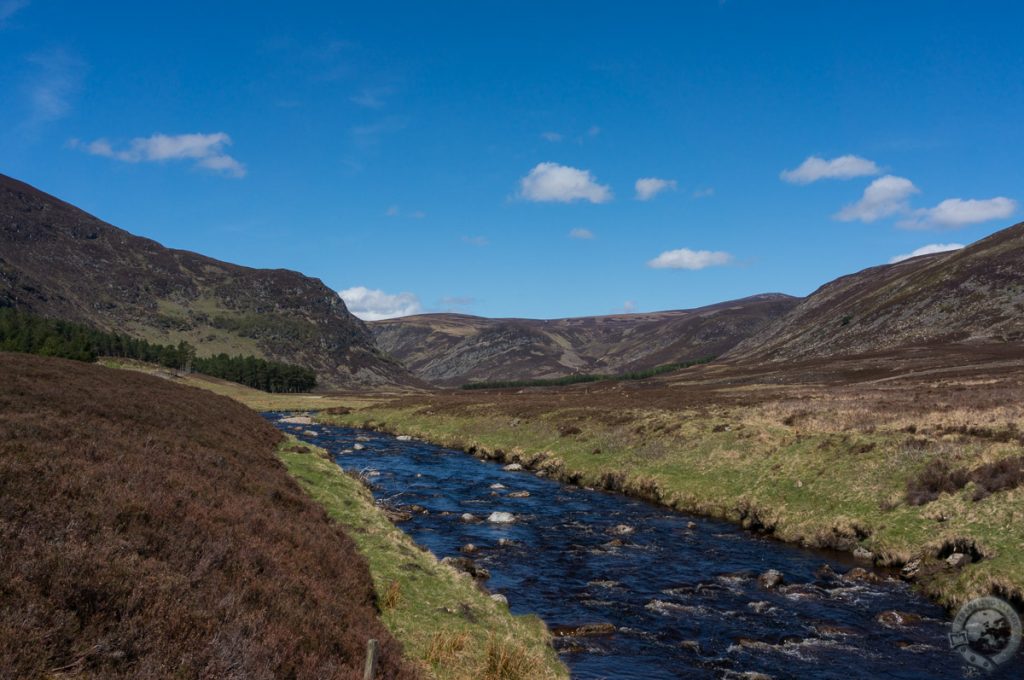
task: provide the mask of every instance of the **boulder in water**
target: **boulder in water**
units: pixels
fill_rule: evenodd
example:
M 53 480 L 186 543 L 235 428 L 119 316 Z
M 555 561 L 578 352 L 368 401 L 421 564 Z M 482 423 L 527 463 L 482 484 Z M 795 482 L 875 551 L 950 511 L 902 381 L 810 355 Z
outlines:
M 876 621 L 884 626 L 891 628 L 903 627 L 921 622 L 921 616 L 913 613 L 902 612 L 894 610 L 888 610 L 881 613 L 875 617 Z
M 481 519 L 470 513 L 463 513 L 460 518 L 461 521 L 467 523 L 476 523 L 481 521 Z
M 398 435 L 396 438 L 397 441 L 401 441 L 405 442 L 412 441 L 413 437 L 409 435 Z
M 499 511 L 497 512 L 493 512 L 488 516 L 487 521 L 493 523 L 506 524 L 515 522 L 515 517 L 512 513 Z
M 525 498 L 530 496 L 530 492 L 523 490 L 517 491 L 509 493 L 508 496 L 510 498 Z
M 760 586 L 766 589 L 771 590 L 775 589 L 784 584 L 785 580 L 783 574 L 777 570 L 773 569 L 769 569 L 758 577 L 758 582 Z
M 441 563 L 449 566 L 460 572 L 468 574 L 474 578 L 480 580 L 487 580 L 490 576 L 489 571 L 485 568 L 479 566 L 471 559 L 464 557 L 446 557 L 441 560 Z
M 524 469 L 522 465 L 518 463 L 511 463 L 503 467 L 503 470 L 508 471 L 521 471 Z
M 363 444 L 359 443 L 355 443 L 352 447 L 354 451 L 361 451 L 365 449 L 366 448 Z

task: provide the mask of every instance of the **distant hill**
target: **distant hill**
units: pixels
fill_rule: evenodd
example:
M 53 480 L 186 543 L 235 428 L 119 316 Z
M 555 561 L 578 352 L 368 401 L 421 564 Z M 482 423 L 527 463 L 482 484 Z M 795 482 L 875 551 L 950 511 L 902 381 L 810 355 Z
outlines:
M 171 249 L 108 224 L 64 202 L 17 180 L 0 175 L 0 306 L 12 306 L 45 316 L 74 321 L 168 345 L 184 340 L 195 346 L 200 357 L 225 352 L 302 365 L 316 371 L 319 384 L 328 387 L 410 384 L 418 383 L 407 371 L 377 350 L 365 324 L 349 313 L 340 297 L 320 281 L 292 271 L 252 269 L 212 259 L 192 252 Z
M 958 251 L 922 256 L 894 264 L 877 266 L 832 281 L 811 294 L 787 314 L 737 345 L 726 357 L 733 360 L 761 362 L 860 354 L 915 346 L 957 343 L 978 344 L 1017 342 L 1024 340 L 1024 222 L 1003 230 Z
M 520 319 L 493 319 L 457 314 L 428 314 L 371 322 L 369 326 L 380 348 L 403 363 L 419 378 L 437 385 L 454 386 L 473 381 L 518 380 L 562 376 L 575 373 L 618 373 L 721 354 L 791 310 L 799 300 L 782 294 L 766 294 L 690 310 L 544 320 Z

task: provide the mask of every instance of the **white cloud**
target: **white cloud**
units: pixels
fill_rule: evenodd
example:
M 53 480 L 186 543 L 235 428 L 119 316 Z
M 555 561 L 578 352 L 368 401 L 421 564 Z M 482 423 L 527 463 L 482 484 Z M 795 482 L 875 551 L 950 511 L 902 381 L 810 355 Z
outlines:
M 892 264 L 916 257 L 924 255 L 954 251 L 964 248 L 965 244 L 953 243 L 947 244 L 931 244 L 920 247 L 909 253 L 895 256 L 889 262 Z
M 953 198 L 944 200 L 935 207 L 915 210 L 909 218 L 898 223 L 900 227 L 911 229 L 923 229 L 932 227 L 953 229 L 996 219 L 1004 219 L 1010 217 L 1018 208 L 1017 201 L 1004 197 L 980 200 Z
M 29 114 L 25 124 L 34 126 L 60 119 L 71 113 L 71 103 L 75 95 L 80 91 L 82 79 L 87 68 L 84 62 L 61 48 L 31 55 L 26 59 L 32 68 L 25 86 L 28 102 Z
M 223 152 L 224 147 L 231 144 L 231 139 L 225 132 L 207 134 L 187 134 L 175 135 L 155 134 L 149 137 L 132 138 L 127 148 L 115 149 L 108 140 L 101 138 L 88 143 L 73 139 L 69 142 L 71 146 L 91 154 L 111 158 L 130 163 L 147 162 L 160 162 L 178 160 L 193 160 L 197 166 L 216 171 L 232 177 L 243 177 L 246 173 L 245 165 Z
M 422 219 L 426 217 L 427 213 L 423 210 L 405 211 L 402 210 L 399 205 L 391 205 L 385 210 L 384 215 L 388 217 L 398 217 L 402 216 L 413 219 Z
M 621 307 L 616 309 L 611 313 L 622 314 L 630 314 L 634 313 L 638 311 L 638 303 L 634 300 L 626 300 Z
M 698 270 L 713 266 L 719 266 L 728 264 L 733 261 L 733 256 L 727 252 L 700 250 L 696 251 L 686 248 L 666 251 L 646 263 L 649 267 L 659 269 L 679 269 Z
M 3 28 L 5 22 L 17 12 L 25 7 L 29 4 L 29 0 L 0 0 L 0 28 Z
M 350 132 L 353 142 L 359 147 L 369 147 L 377 144 L 382 136 L 403 130 L 408 124 L 408 118 L 397 116 L 388 116 L 381 120 L 370 124 L 351 127 Z
M 543 162 L 534 167 L 527 176 L 520 180 L 520 196 L 526 200 L 538 202 L 570 202 L 576 200 L 586 200 L 592 203 L 603 203 L 612 200 L 612 192 L 608 186 L 598 184 L 590 172 L 550 162 Z
M 350 101 L 364 108 L 377 109 L 383 108 L 385 104 L 384 98 L 389 95 L 394 93 L 394 89 L 389 87 L 379 87 L 375 88 L 366 88 L 354 96 L 350 97 Z
M 574 228 L 569 231 L 569 236 L 574 239 L 586 240 L 595 239 L 595 234 L 588 229 L 582 228 Z
M 833 217 L 841 221 L 851 221 L 858 220 L 867 223 L 898 213 L 906 213 L 909 209 L 908 198 L 919 191 L 909 179 L 887 175 L 873 181 L 865 190 L 862 197 L 858 202 L 846 206 Z
M 419 299 L 415 294 L 407 292 L 390 294 L 378 289 L 371 289 L 361 286 L 356 286 L 338 292 L 351 313 L 362 320 L 369 321 L 412 315 L 420 313 L 422 309 Z
M 540 134 L 541 138 L 547 141 L 552 142 L 559 142 L 563 140 L 563 135 L 557 132 L 548 131 Z
M 653 178 L 639 178 L 635 183 L 636 196 L 637 200 L 645 201 L 649 200 L 658 194 L 666 190 L 671 190 L 673 191 L 677 189 L 677 182 L 674 180 L 669 180 L 651 177 Z
M 845 155 L 829 160 L 814 156 L 810 156 L 796 169 L 783 171 L 779 176 L 786 182 L 797 184 L 807 184 L 823 179 L 849 179 L 857 177 L 876 175 L 880 173 L 880 168 L 872 161 L 853 155 Z
M 705 188 L 697 189 L 692 192 L 692 197 L 697 199 L 710 197 L 714 196 L 715 192 L 714 187 L 707 187 Z

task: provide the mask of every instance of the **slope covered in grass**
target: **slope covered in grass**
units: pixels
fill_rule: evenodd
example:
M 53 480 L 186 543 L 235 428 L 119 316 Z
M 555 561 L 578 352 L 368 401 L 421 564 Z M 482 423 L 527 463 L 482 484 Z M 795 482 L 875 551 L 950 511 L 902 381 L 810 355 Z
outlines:
M 302 487 L 325 508 L 330 516 L 345 527 L 369 562 L 379 598 L 383 621 L 405 647 L 408 657 L 419 660 L 434 676 L 446 680 L 540 680 L 566 677 L 566 668 L 558 661 L 544 624 L 534 616 L 511 616 L 506 605 L 495 602 L 475 586 L 470 577 L 438 562 L 435 556 L 420 549 L 377 508 L 369 491 L 356 479 L 348 475 L 308 444 L 297 445 L 284 443 L 278 453 Z
M 282 435 L 246 407 L 229 399 L 147 375 L 50 358 L 0 353 L 0 602 L 0 669 L 5 677 L 255 678 L 361 678 L 367 639 L 381 640 L 381 678 L 413 678 L 420 672 L 402 658 L 401 647 L 379 620 L 371 575 L 354 542 L 294 482 L 274 453 Z

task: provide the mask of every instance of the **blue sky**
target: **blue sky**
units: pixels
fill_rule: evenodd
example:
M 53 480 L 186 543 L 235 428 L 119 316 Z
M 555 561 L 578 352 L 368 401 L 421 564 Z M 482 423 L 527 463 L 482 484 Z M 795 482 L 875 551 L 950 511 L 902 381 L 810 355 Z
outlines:
M 803 296 L 828 280 L 928 246 L 966 244 L 1022 219 L 1024 194 L 1024 49 L 1019 36 L 1024 10 L 1015 2 L 765 2 L 746 0 L 623 3 L 477 2 L 425 3 L 75 2 L 0 0 L 0 172 L 22 179 L 136 234 L 248 266 L 297 269 L 347 293 L 361 315 L 450 310 L 492 316 L 552 317 L 683 308 L 774 290 Z

